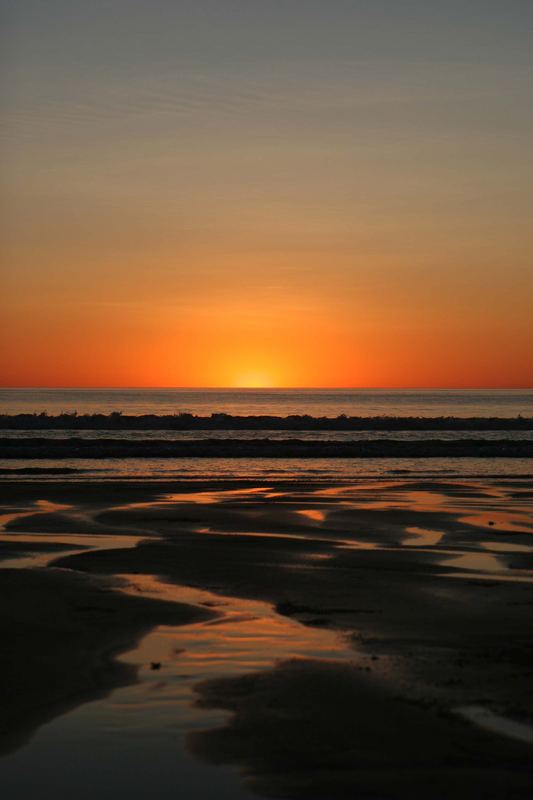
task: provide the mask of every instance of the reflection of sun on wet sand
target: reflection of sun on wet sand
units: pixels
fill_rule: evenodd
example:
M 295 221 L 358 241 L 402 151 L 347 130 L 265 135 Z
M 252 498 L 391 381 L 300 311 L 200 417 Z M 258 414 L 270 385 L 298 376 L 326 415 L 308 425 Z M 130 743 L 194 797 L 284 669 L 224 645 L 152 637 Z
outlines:
M 132 648 L 137 640 L 158 624 L 181 624 L 209 617 L 212 612 L 190 606 L 137 597 L 130 598 L 114 590 L 108 581 L 85 577 L 65 571 L 13 568 L 1 573 L 3 601 L 0 605 L 0 632 L 3 648 L 0 670 L 0 692 L 2 700 L 2 718 L 0 724 L 0 754 L 23 745 L 36 727 L 82 702 L 103 696 L 113 688 L 134 681 L 135 673 L 130 666 L 115 660 L 117 654 Z
M 69 708 L 136 678 L 130 657 L 112 659 L 157 625 L 165 625 L 139 645 L 136 664 L 162 664 L 170 710 L 174 701 L 169 687 L 195 684 L 199 708 L 219 707 L 233 713 L 224 725 L 200 733 L 192 711 L 189 745 L 196 759 L 240 765 L 255 790 L 270 796 L 299 797 L 367 796 L 496 797 L 531 790 L 529 743 L 507 734 L 531 715 L 531 625 L 533 565 L 530 482 L 396 480 L 337 487 L 274 483 L 188 486 L 127 484 L 11 484 L 0 555 L 54 560 L 54 547 L 79 552 L 55 559 L 53 569 L 8 569 L 2 574 L 5 599 L 0 623 L 9 658 L 2 662 L 1 687 L 17 686 L 17 703 L 8 700 L 2 726 L 4 748 L 22 744 L 36 726 Z M 498 717 L 508 721 L 496 732 L 481 723 Z M 33 505 L 43 497 L 58 506 Z M 460 709 L 483 709 L 469 716 Z

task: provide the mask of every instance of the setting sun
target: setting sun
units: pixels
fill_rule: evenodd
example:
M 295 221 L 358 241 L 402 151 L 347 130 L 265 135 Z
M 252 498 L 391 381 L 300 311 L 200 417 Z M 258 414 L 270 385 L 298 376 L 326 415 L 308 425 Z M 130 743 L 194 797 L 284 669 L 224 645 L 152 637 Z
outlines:
M 385 2 L 398 51 L 377 31 L 388 25 L 371 2 L 245 3 L 188 3 L 164 1 L 171 24 L 163 25 L 148 3 L 136 2 L 132 20 L 126 10 L 119 36 L 130 44 L 117 54 L 109 28 L 93 39 L 103 50 L 74 59 L 64 73 L 55 57 L 67 44 L 51 10 L 47 21 L 11 3 L 13 37 L 27 31 L 10 51 L 7 80 L 16 89 L 6 108 L 6 212 L 1 220 L 5 273 L 0 294 L 0 382 L 3 386 L 330 387 L 531 387 L 532 293 L 531 194 L 527 70 L 530 46 L 484 75 L 446 14 L 426 30 L 426 9 L 417 24 L 391 0 Z M 73 31 L 72 48 L 83 48 L 85 31 L 103 23 L 96 4 L 71 0 Z M 446 70 L 426 46 L 435 34 L 459 49 Z M 158 36 L 137 49 L 129 39 L 154 25 L 166 43 L 150 52 Z M 221 42 L 207 47 L 213 23 Z M 290 29 L 299 42 L 295 55 L 290 44 Z M 478 38 L 479 14 L 470 20 Z M 130 9 L 126 0 L 112 0 L 119 8 Z
M 258 370 L 252 370 L 240 372 L 237 376 L 235 380 L 231 385 L 236 388 L 276 388 L 276 383 L 268 373 Z

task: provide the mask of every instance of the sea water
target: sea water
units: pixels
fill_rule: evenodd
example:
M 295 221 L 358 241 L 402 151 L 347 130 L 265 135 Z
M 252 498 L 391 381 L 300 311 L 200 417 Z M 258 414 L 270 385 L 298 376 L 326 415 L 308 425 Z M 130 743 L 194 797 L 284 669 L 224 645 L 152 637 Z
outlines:
M 238 415 L 269 415 L 308 414 L 314 416 L 336 416 L 343 414 L 358 416 L 481 416 L 500 417 L 533 416 L 533 389 L 507 390 L 450 390 L 418 389 L 414 390 L 360 389 L 126 389 L 17 389 L 0 389 L 0 413 L 39 413 L 44 411 L 50 414 L 76 411 L 80 413 L 107 413 L 121 411 L 126 414 L 161 414 L 188 413 L 207 415 L 217 412 Z

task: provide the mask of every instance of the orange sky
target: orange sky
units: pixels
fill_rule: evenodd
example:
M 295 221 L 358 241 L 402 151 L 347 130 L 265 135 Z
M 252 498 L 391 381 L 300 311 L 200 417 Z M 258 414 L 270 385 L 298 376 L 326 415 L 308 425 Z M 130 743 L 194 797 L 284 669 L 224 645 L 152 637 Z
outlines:
M 250 0 L 247 14 L 237 13 L 239 3 L 183 2 L 125 5 L 121 25 L 112 31 L 96 6 L 76 0 L 31 15 L 24 3 L 10 12 L 11 42 L 5 61 L 4 111 L 8 126 L 2 147 L 6 171 L 3 190 L 0 379 L 3 386 L 132 386 L 533 387 L 533 272 L 531 143 L 533 114 L 529 100 L 532 60 L 522 19 L 502 5 L 479 16 L 459 5 L 441 14 L 439 4 L 415 3 L 409 18 L 392 1 L 385 16 L 372 4 L 308 3 L 306 16 Z

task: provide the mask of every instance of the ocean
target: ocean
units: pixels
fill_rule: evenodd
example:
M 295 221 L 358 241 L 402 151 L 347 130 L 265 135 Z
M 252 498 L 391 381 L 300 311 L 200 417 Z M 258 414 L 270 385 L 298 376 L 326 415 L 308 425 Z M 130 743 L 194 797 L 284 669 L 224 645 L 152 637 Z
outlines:
M 58 413 L 76 411 L 80 413 L 170 414 L 184 412 L 200 415 L 222 412 L 234 415 L 275 415 L 304 414 L 335 417 L 341 414 L 361 416 L 420 416 L 533 417 L 533 390 L 489 391 L 442 390 L 246 389 L 0 389 L 0 413 Z M 2 459 L 0 452 L 0 470 L 4 475 L 14 469 L 61 467 L 75 470 L 74 474 L 61 476 L 60 480 L 131 478 L 202 480 L 234 479 L 327 481 L 406 477 L 479 477 L 500 476 L 517 477 L 532 474 L 532 459 L 514 458 L 412 458 L 293 459 L 259 458 L 215 458 Z M 176 431 L 4 431 L 0 430 L 0 437 L 22 438 L 36 436 L 53 439 L 68 437 L 130 439 L 192 439 L 233 437 L 242 439 L 259 438 L 281 439 L 295 437 L 291 431 Z M 296 435 L 301 439 L 345 441 L 349 439 L 413 439 L 436 438 L 434 431 L 363 432 L 299 431 Z M 473 432 L 472 438 L 533 439 L 533 431 Z M 460 431 L 440 431 L 437 438 L 450 440 L 466 436 Z
M 107 413 L 118 411 L 128 414 L 171 414 L 183 412 L 204 415 L 218 412 L 236 415 L 275 415 L 304 414 L 335 417 L 341 414 L 357 416 L 460 416 L 464 417 L 477 416 L 502 417 L 533 416 L 533 389 L 509 390 L 447 390 L 327 389 L 53 389 L 9 388 L 0 390 L 0 413 L 19 413 L 46 412 L 50 414 L 76 411 L 80 413 Z

